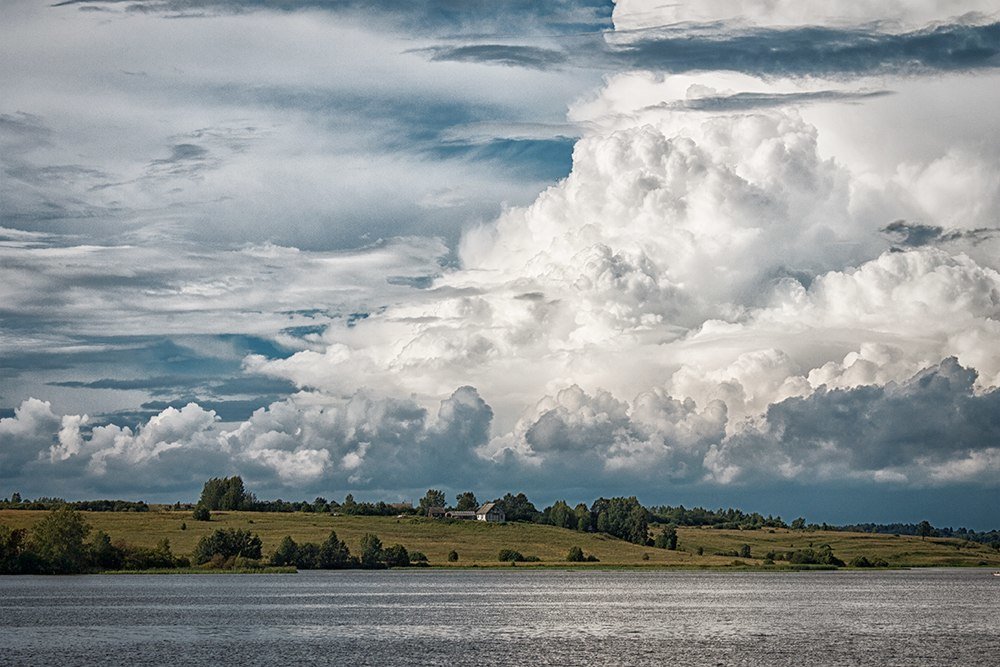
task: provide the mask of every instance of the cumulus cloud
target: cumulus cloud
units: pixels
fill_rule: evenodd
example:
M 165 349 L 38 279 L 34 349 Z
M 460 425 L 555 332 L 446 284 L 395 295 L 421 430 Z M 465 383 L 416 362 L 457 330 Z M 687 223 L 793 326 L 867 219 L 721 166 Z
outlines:
M 525 205 L 512 202 L 487 222 L 468 221 L 455 247 L 435 238 L 397 239 L 345 254 L 268 244 L 201 252 L 182 239 L 156 249 L 141 235 L 104 246 L 24 229 L 0 235 L 5 313 L 50 325 L 0 339 L 12 351 L 43 348 L 59 336 L 79 346 L 112 322 L 131 335 L 252 333 L 282 344 L 287 353 L 259 349 L 241 359 L 243 373 L 293 385 L 298 392 L 225 424 L 206 400 L 168 408 L 128 426 L 88 408 L 64 414 L 33 398 L 0 423 L 2 473 L 14 481 L 45 471 L 98 488 L 122 475 L 167 491 L 191 484 L 190 456 L 205 462 L 198 475 L 240 472 L 258 489 L 381 490 L 519 483 L 530 489 L 675 485 L 746 488 L 788 481 L 915 487 L 997 483 L 1000 358 L 1000 273 L 996 229 L 1000 195 L 1000 120 L 982 110 L 997 101 L 995 23 L 988 3 L 747 3 L 726 1 L 656 6 L 634 0 L 617 3 L 615 35 L 603 35 L 594 64 L 626 68 L 569 106 L 568 117 L 523 119 L 509 110 L 554 81 L 566 86 L 590 35 L 507 44 L 485 34 L 416 44 L 381 35 L 394 63 L 415 74 L 399 91 L 429 85 L 438 96 L 461 91 L 469 106 L 420 106 L 447 120 L 430 126 L 397 105 L 378 115 L 380 95 L 331 103 L 330 92 L 358 92 L 358 81 L 320 66 L 318 95 L 290 60 L 261 59 L 260 84 L 249 89 L 243 74 L 209 69 L 197 89 L 226 92 L 220 98 L 282 109 L 274 123 L 238 123 L 215 113 L 197 130 L 179 128 L 134 152 L 129 169 L 96 169 L 65 160 L 47 176 L 36 170 L 62 133 L 39 115 L 7 114 L 0 125 L 17 161 L 17 205 L 36 211 L 57 179 L 81 196 L 60 208 L 80 214 L 128 201 L 171 202 L 176 187 L 211 196 L 247 192 L 224 184 L 262 156 L 295 157 L 308 135 L 306 191 L 316 192 L 331 151 L 358 168 L 403 146 L 404 159 L 378 187 L 387 200 L 412 176 L 441 182 L 398 210 L 400 216 L 446 210 L 466 193 L 419 166 L 452 150 L 466 159 L 574 137 L 571 172 Z M 368 31 L 315 18 L 311 11 L 272 14 L 286 43 L 298 29 L 338 35 L 357 46 Z M 196 29 L 201 36 L 238 23 L 255 34 L 270 23 L 238 3 L 188 3 L 220 13 Z M 369 113 L 357 137 L 304 133 L 318 119 L 334 123 L 359 111 Z M 266 200 L 278 226 L 300 218 L 295 188 L 275 199 L 247 197 L 249 209 Z M 234 229 L 261 218 L 218 196 L 208 208 Z M 304 54 L 343 58 L 344 43 Z M 341 195 L 368 176 L 350 167 Z M 498 70 L 513 76 L 507 94 L 494 90 Z M 728 66 L 743 72 L 663 73 Z M 150 34 L 173 34 L 157 23 Z
M 706 461 L 710 474 L 727 482 L 746 476 L 772 477 L 777 472 L 788 477 L 817 479 L 863 476 L 876 481 L 935 483 L 948 482 L 995 482 L 1000 444 L 1000 390 L 994 389 L 979 394 L 974 390 L 976 373 L 950 358 L 900 383 L 860 386 L 850 389 L 823 388 L 808 397 L 787 399 L 770 406 L 762 423 L 747 428 L 713 448 Z
M 461 386 L 439 404 L 434 414 L 411 401 L 358 392 L 346 399 L 303 392 L 258 410 L 246 421 L 226 427 L 214 412 L 192 402 L 180 408 L 168 407 L 135 428 L 108 423 L 85 429 L 91 419 L 85 415 L 55 415 L 49 403 L 28 398 L 10 418 L 0 420 L 0 479 L 11 485 L 40 474 L 74 478 L 74 484 L 93 490 L 116 484 L 121 488 L 144 488 L 154 494 L 194 484 L 206 476 L 240 471 L 256 489 L 410 488 L 433 485 L 458 485 L 485 474 L 478 467 L 486 463 L 475 451 L 488 443 L 492 411 L 474 388 Z

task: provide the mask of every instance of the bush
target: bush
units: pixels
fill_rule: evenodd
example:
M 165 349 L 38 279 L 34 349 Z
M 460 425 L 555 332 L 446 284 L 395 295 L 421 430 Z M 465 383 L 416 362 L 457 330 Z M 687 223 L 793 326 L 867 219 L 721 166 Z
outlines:
M 584 554 L 582 550 L 579 546 L 574 546 L 570 548 L 570 549 L 566 557 L 566 561 L 571 562 L 584 562 L 585 558 Z
M 193 518 L 198 521 L 210 521 L 211 517 L 210 510 L 205 505 L 197 504 L 193 511 Z
M 216 561 L 218 556 L 225 560 L 241 557 L 249 559 L 261 559 L 261 540 L 257 535 L 245 530 L 233 529 L 218 529 L 211 535 L 202 537 L 197 544 L 194 554 L 197 563 L 202 564 Z
M 819 549 L 815 550 L 811 548 L 800 549 L 786 554 L 786 560 L 794 564 L 815 564 L 830 565 L 841 567 L 846 564 L 834 555 L 831 548 L 827 545 L 823 545 Z
M 385 565 L 390 568 L 395 567 L 407 567 L 411 564 L 409 554 L 405 547 L 399 544 L 395 544 L 383 550 L 383 557 Z
M 503 562 L 524 562 L 525 560 L 524 556 L 519 552 L 512 549 L 504 548 L 499 551 L 498 556 L 498 561 Z
M 455 550 L 451 550 L 448 554 L 447 558 L 448 562 L 459 562 L 459 553 Z

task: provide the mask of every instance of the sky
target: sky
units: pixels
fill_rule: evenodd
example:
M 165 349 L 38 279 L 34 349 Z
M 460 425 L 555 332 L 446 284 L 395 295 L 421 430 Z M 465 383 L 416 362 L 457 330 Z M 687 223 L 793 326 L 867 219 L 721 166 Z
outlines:
M 0 495 L 193 501 L 207 477 L 239 474 L 259 497 L 416 500 L 430 487 L 489 498 L 523 490 L 540 507 L 557 499 L 588 503 L 598 496 L 635 495 L 646 504 L 729 506 L 818 522 L 919 521 L 983 529 L 1000 527 L 1000 114 L 1000 10 L 994 0 L 737 0 L 375 1 L 333 0 L 6 0 L 0 35 Z

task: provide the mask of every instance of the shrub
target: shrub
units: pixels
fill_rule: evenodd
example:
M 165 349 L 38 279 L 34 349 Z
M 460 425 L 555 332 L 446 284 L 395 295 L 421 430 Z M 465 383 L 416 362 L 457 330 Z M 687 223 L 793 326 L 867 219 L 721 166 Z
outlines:
M 409 554 L 405 547 L 399 544 L 395 544 L 383 550 L 383 558 L 386 566 L 390 568 L 395 567 L 407 567 L 411 564 Z
M 193 518 L 198 521 L 210 521 L 211 515 L 210 510 L 205 505 L 197 504 L 193 511 Z
M 566 557 L 566 561 L 571 562 L 584 562 L 585 558 L 584 554 L 582 550 L 579 546 L 574 546 L 570 548 L 570 549 Z
M 525 558 L 520 552 L 512 549 L 504 548 L 499 551 L 498 556 L 498 560 L 501 562 L 524 562 Z
M 211 535 L 202 537 L 197 544 L 194 554 L 197 564 L 203 564 L 209 562 L 215 563 L 217 555 L 224 560 L 232 559 L 238 556 L 250 559 L 259 559 L 261 555 L 261 540 L 257 535 L 245 530 L 233 529 L 218 529 Z
M 448 553 L 447 560 L 450 562 L 459 562 L 459 555 L 456 550 L 452 550 Z

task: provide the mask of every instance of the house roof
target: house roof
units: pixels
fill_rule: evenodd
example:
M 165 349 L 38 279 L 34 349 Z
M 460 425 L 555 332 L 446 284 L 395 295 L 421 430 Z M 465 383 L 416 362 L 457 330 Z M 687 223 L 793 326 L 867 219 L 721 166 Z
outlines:
M 496 503 L 491 502 L 483 505 L 477 510 L 476 514 L 479 515 L 487 514 L 488 513 L 495 508 L 499 511 L 503 511 L 496 507 Z

